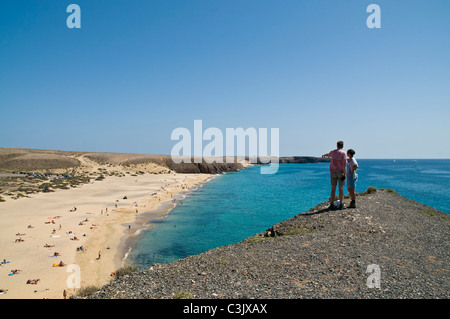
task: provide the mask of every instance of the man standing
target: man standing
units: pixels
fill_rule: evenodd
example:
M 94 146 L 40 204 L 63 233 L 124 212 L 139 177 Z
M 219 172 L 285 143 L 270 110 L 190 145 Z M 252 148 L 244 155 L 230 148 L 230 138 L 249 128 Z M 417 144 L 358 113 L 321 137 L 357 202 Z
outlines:
M 344 145 L 343 141 L 337 141 L 337 149 L 333 150 L 326 154 L 322 155 L 323 159 L 325 157 L 331 158 L 330 166 L 331 186 L 332 186 L 330 200 L 330 209 L 333 208 L 333 204 L 335 199 L 335 195 L 337 183 L 339 183 L 339 193 L 340 205 L 339 209 L 343 209 L 343 204 L 344 192 L 343 188 L 345 183 L 346 165 L 346 153 L 342 150 Z

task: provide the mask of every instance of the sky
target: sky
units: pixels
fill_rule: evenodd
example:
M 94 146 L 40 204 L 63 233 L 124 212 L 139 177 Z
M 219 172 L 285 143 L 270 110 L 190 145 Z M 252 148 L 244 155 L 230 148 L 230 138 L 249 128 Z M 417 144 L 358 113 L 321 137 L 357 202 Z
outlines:
M 168 154 L 177 142 L 170 139 L 172 131 L 180 126 L 193 131 L 194 120 L 202 120 L 203 128 L 216 127 L 225 132 L 225 128 L 279 128 L 279 155 L 320 156 L 334 149 L 338 140 L 344 140 L 344 149 L 353 148 L 357 158 L 450 158 L 450 1 L 385 0 L 281 0 L 84 0 L 56 1 L 0 0 L 0 147 L 49 149 L 78 151 Z M 65 10 L 73 2 L 81 8 L 81 28 L 68 28 L 66 21 L 70 14 Z M 373 2 L 381 8 L 381 28 L 368 28 L 366 20 L 372 14 L 365 9 Z

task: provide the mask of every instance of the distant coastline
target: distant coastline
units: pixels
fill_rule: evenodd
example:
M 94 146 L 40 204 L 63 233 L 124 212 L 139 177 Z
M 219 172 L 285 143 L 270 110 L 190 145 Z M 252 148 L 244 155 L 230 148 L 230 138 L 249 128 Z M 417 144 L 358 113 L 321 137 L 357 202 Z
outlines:
M 0 148 L 0 202 L 8 198 L 17 199 L 41 192 L 51 192 L 57 189 L 66 189 L 95 181 L 99 181 L 108 176 L 123 176 L 127 175 L 136 176 L 149 173 L 154 174 L 180 173 L 185 174 L 219 174 L 225 172 L 233 172 L 252 164 L 247 156 L 242 162 L 227 163 L 224 159 L 220 163 L 215 162 L 209 163 L 204 160 L 200 163 L 195 163 L 193 159 L 186 163 L 175 163 L 169 155 L 119 153 L 83 152 L 12 148 Z M 311 163 L 326 162 L 330 160 L 311 156 L 290 156 L 278 158 L 279 163 L 283 164 L 290 163 Z M 256 165 L 263 164 L 258 157 Z M 95 165 L 96 171 L 92 169 Z

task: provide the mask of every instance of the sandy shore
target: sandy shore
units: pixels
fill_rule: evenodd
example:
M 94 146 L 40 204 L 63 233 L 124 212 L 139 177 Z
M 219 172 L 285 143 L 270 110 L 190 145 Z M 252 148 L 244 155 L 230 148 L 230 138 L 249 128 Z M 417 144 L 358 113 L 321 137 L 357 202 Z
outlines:
M 111 279 L 111 273 L 120 268 L 126 247 L 124 243 L 135 235 L 139 222 L 139 218 L 143 213 L 155 210 L 163 204 L 172 201 L 173 196 L 186 192 L 195 185 L 205 182 L 212 175 L 204 174 L 144 174 L 146 175 L 121 177 L 109 176 L 103 180 L 71 189 L 33 195 L 33 197 L 7 201 L 0 203 L 0 262 L 6 259 L 7 263 L 0 266 L 0 289 L 7 291 L 0 295 L 0 299 L 13 298 L 62 298 L 65 289 L 68 297 L 78 290 L 67 286 L 76 284 L 77 273 L 80 275 L 81 288 L 92 286 L 100 287 Z M 36 284 L 27 284 L 27 280 L 39 279 Z M 64 267 L 53 267 L 61 262 L 65 263 Z M 83 245 L 84 251 L 76 250 Z M 19 272 L 11 275 L 12 270 Z M 71 211 L 75 206 L 77 211 Z M 55 251 L 60 255 L 55 257 Z M 149 219 L 151 215 L 145 214 Z

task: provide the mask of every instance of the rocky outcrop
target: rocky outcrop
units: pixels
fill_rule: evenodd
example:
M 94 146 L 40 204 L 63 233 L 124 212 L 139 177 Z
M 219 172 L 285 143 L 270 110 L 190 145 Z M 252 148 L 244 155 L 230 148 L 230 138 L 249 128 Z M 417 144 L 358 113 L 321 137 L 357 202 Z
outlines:
M 449 261 L 449 216 L 435 209 L 405 198 L 390 190 L 369 192 L 357 197 L 356 209 L 329 210 L 326 202 L 275 225 L 266 231 L 235 244 L 221 247 L 167 264 L 155 265 L 151 268 L 118 278 L 100 289 L 91 298 L 107 299 L 124 298 L 180 298 L 181 295 L 199 299 L 220 298 L 226 299 L 241 298 L 271 299 L 324 298 L 444 298 L 448 298 Z M 374 269 L 378 269 L 378 277 L 374 277 Z
M 204 159 L 201 163 L 194 163 L 193 159 L 185 163 L 175 163 L 170 156 L 163 157 L 163 164 L 172 170 L 178 173 L 198 173 L 215 174 L 219 174 L 225 172 L 232 172 L 244 168 L 243 164 L 235 162 L 236 163 L 219 163 L 215 162 L 211 163 L 207 163 Z
M 244 168 L 243 164 L 236 161 L 233 163 L 226 163 L 224 158 L 223 163 L 211 162 L 213 163 L 208 163 L 203 160 L 202 163 L 194 163 L 193 157 L 186 163 L 175 163 L 170 156 L 165 156 L 163 159 L 163 164 L 172 170 L 181 173 L 203 173 L 214 174 L 226 172 L 232 172 Z M 317 157 L 307 156 L 293 156 L 289 157 L 282 157 L 278 158 L 278 163 L 282 164 L 297 163 L 310 163 L 329 162 L 329 159 L 325 159 Z M 254 164 L 261 165 L 267 164 L 270 160 L 269 158 L 263 159 L 258 158 Z M 276 163 L 276 158 L 273 158 L 271 162 Z M 247 163 L 250 159 L 246 156 Z
M 307 156 L 292 156 L 288 157 L 280 157 L 279 159 L 279 163 L 283 164 L 296 163 L 313 163 L 326 162 L 330 162 L 330 158 L 326 158 Z
M 254 159 L 250 160 L 250 158 L 246 156 L 246 160 L 256 164 L 266 164 L 270 162 L 274 163 L 279 162 L 278 163 L 282 164 L 299 163 L 311 163 L 330 162 L 330 158 L 325 158 L 310 156 L 286 156 L 284 157 L 280 157 L 279 156 L 278 161 L 276 157 L 268 157 L 258 158 L 257 158 L 256 162 Z

